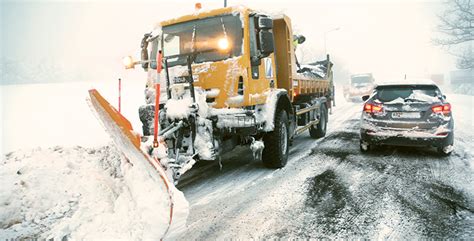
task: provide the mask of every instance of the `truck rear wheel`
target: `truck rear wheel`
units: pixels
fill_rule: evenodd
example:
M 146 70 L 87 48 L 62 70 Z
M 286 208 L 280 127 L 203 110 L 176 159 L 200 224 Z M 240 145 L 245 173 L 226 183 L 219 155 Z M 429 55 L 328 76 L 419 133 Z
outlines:
M 264 147 L 262 155 L 262 160 L 264 165 L 271 168 L 277 168 L 284 167 L 286 164 L 288 159 L 289 141 L 289 135 L 288 131 L 289 129 L 288 120 L 288 116 L 285 110 L 279 110 L 276 114 L 275 122 L 275 126 L 273 131 L 266 134 L 263 139 L 265 147 Z
M 320 116 L 319 123 L 315 126 L 311 126 L 309 129 L 310 136 L 315 139 L 323 137 L 326 135 L 327 121 L 327 117 L 328 117 L 327 113 L 327 109 L 325 104 L 322 104 L 320 110 Z

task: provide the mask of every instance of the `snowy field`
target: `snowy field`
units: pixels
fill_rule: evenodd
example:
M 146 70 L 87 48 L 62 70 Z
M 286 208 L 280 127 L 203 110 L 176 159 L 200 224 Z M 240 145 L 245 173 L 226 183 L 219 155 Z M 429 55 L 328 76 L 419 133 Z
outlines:
M 224 157 L 222 169 L 215 163 L 200 163 L 184 176 L 178 187 L 183 191 L 190 205 L 187 229 L 178 239 L 275 238 L 315 237 L 320 238 L 472 238 L 474 234 L 474 147 L 473 96 L 446 94 L 452 105 L 455 119 L 455 152 L 449 157 L 438 157 L 434 151 L 417 148 L 382 148 L 364 156 L 358 149 L 358 132 L 361 103 L 348 103 L 338 94 L 337 105 L 329 119 L 327 137 L 315 141 L 305 134 L 296 138 L 290 150 L 290 157 L 287 167 L 277 170 L 266 169 L 260 162 L 254 161 L 248 148 L 240 148 Z M 153 202 L 153 193 L 163 192 L 140 177 L 110 144 L 110 140 L 90 110 L 85 100 L 90 87 L 98 88 L 112 102 L 117 99 L 116 83 L 76 83 L 72 84 L 55 84 L 2 86 L 2 161 L 0 165 L 0 238 L 92 238 L 159 239 L 164 225 L 157 225 L 165 212 L 149 212 L 150 206 L 160 210 L 159 202 Z M 141 130 L 136 108 L 143 102 L 143 81 L 124 83 L 123 112 L 132 122 L 135 129 Z
M 85 147 L 93 147 L 106 144 L 110 141 L 108 136 L 104 131 L 87 104 L 86 99 L 89 95 L 88 90 L 96 87 L 116 108 L 118 104 L 118 81 L 110 81 L 108 82 L 83 82 L 48 84 L 14 85 L 8 85 L 0 86 L 2 112 L 0 113 L 2 120 L 2 156 L 6 153 L 20 149 L 27 149 L 39 147 L 45 148 L 59 145 L 67 147 L 72 147 L 78 145 Z M 144 101 L 143 93 L 144 87 L 144 81 L 122 81 L 122 111 L 134 125 L 134 129 L 141 130 L 138 117 L 138 108 Z

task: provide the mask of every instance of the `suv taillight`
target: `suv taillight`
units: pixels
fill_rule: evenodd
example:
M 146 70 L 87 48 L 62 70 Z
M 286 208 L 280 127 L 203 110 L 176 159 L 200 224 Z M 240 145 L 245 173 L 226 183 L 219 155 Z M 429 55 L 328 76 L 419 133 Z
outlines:
M 433 113 L 438 113 L 449 114 L 451 111 L 451 106 L 448 102 L 447 104 L 441 105 L 432 106 L 432 108 L 431 108 Z
M 365 103 L 364 106 L 364 112 L 369 113 L 379 113 L 383 111 L 383 106 L 381 104 L 377 104 Z

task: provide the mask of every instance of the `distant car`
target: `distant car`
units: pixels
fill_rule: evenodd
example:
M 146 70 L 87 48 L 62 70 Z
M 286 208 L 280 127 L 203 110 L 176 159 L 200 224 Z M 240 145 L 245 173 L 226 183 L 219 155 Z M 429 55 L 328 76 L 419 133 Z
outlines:
M 419 146 L 427 146 L 436 147 L 439 153 L 443 155 L 449 155 L 453 150 L 453 136 L 454 122 L 451 110 L 451 105 L 447 102 L 445 97 L 435 83 L 430 80 L 404 80 L 402 81 L 388 82 L 377 86 L 370 96 L 363 96 L 362 98 L 365 102 L 362 109 L 360 136 L 360 151 L 366 152 L 376 145 Z
M 372 74 L 370 73 L 364 73 L 366 74 L 361 74 L 351 75 L 350 85 L 347 85 L 343 87 L 343 92 L 344 96 L 347 101 L 356 101 L 360 102 L 361 101 L 361 97 L 365 95 L 369 95 L 373 90 L 375 86 L 375 80 Z

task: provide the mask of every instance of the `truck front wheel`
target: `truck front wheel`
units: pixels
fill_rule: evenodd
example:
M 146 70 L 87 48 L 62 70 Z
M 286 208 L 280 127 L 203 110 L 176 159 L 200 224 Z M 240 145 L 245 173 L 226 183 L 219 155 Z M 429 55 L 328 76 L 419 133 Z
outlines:
M 273 131 L 266 134 L 263 139 L 265 147 L 264 147 L 262 155 L 263 164 L 268 167 L 273 168 L 277 168 L 284 167 L 286 164 L 288 159 L 289 145 L 289 133 L 288 116 L 285 110 L 279 110 L 276 114 L 275 122 L 275 126 Z

